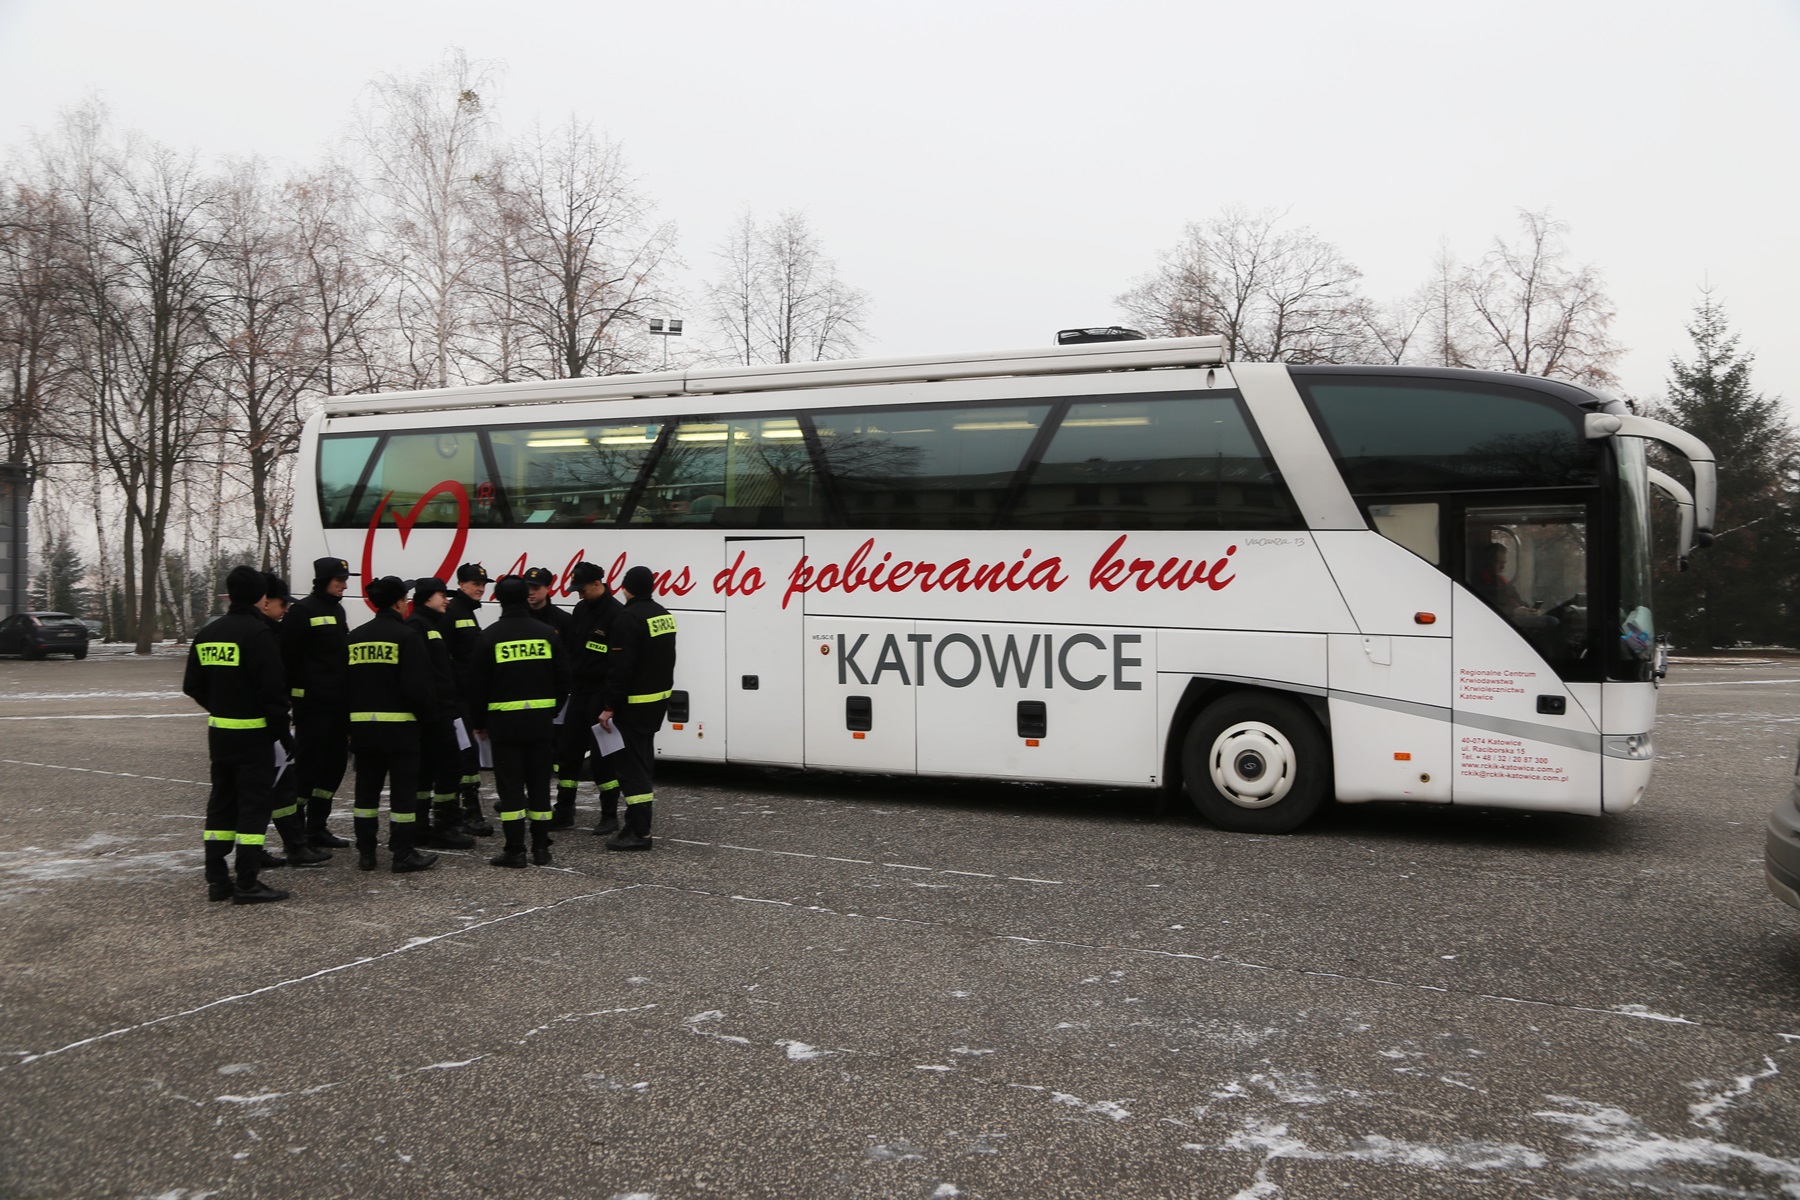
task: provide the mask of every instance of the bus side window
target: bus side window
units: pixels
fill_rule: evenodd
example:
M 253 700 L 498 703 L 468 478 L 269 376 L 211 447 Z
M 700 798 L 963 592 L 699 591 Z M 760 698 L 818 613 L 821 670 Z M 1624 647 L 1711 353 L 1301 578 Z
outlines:
M 1037 432 L 1051 409 L 1047 403 L 1029 406 L 993 405 L 885 410 L 820 410 L 811 414 L 817 440 L 848 528 L 960 529 L 992 527 Z
M 380 441 L 379 436 L 327 436 L 319 441 L 317 485 L 322 524 L 326 528 L 340 528 L 355 525 L 354 514 L 357 489 L 369 465 L 369 459 Z
M 661 425 L 638 422 L 576 427 L 501 427 L 490 430 L 488 436 L 515 524 L 573 527 L 610 526 L 616 522 L 618 503 L 634 483 L 654 450 Z
M 1371 522 L 1382 536 L 1404 547 L 1433 565 L 1441 564 L 1440 504 L 1435 502 L 1370 503 L 1368 511 Z
M 388 435 L 353 506 L 340 510 L 335 521 L 327 519 L 328 527 L 368 527 L 378 508 L 385 498 L 384 523 L 405 516 L 421 528 L 456 527 L 463 518 L 463 502 L 442 486 L 446 484 L 459 484 L 468 500 L 468 518 L 470 525 L 488 525 L 498 521 L 494 509 L 477 501 L 490 481 L 478 431 L 465 429 Z M 324 449 L 332 439 L 324 440 L 321 451 L 321 489 L 325 486 L 327 468 L 335 473 L 338 451 Z
M 1302 526 L 1298 510 L 1234 393 L 1179 393 L 1153 397 L 1097 398 L 1073 401 L 1006 519 L 1009 527 L 1035 529 L 1296 529 Z

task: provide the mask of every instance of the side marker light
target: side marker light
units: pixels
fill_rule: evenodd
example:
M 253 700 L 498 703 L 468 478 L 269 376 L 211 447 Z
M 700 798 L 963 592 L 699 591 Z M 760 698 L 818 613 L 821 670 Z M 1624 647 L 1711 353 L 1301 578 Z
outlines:
M 1413 618 L 1416 624 L 1423 625 L 1430 625 L 1435 624 L 1436 618 L 1435 613 L 1425 612 L 1416 612 Z
M 1024 739 L 1027 747 L 1038 747 L 1040 743 L 1040 739 L 1033 738 Z

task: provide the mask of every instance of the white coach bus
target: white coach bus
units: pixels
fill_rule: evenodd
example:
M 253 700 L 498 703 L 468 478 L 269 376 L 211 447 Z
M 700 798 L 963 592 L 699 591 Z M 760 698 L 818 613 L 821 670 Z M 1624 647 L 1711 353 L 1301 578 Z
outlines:
M 297 476 L 293 561 L 338 555 L 361 575 L 452 576 L 459 562 L 480 560 L 493 576 L 544 565 L 562 576 L 585 558 L 619 581 L 628 565 L 649 565 L 681 631 L 676 691 L 658 752 L 666 758 L 1184 790 L 1203 815 L 1226 829 L 1280 833 L 1303 823 L 1327 798 L 1469 804 L 1599 814 L 1631 809 L 1649 783 L 1658 664 L 1649 585 L 1649 490 L 1657 484 L 1686 501 L 1688 541 L 1710 541 L 1715 467 L 1703 443 L 1588 389 L 1546 379 L 1443 369 L 1226 363 L 1216 337 L 1076 345 L 1008 353 L 669 372 L 333 398 L 307 426 Z M 1662 441 L 1693 463 L 1694 494 L 1646 466 L 1645 440 Z

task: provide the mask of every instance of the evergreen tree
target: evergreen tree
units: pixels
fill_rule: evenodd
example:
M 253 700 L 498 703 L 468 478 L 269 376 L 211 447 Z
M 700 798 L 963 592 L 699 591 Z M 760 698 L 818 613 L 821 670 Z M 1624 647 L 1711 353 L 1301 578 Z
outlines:
M 1710 446 L 1720 467 L 1714 546 L 1693 554 L 1688 572 L 1675 569 L 1680 524 L 1673 505 L 1656 502 L 1656 608 L 1658 625 L 1678 648 L 1719 648 L 1741 643 L 1795 643 L 1800 629 L 1800 605 L 1790 601 L 1800 559 L 1796 552 L 1796 474 L 1800 456 L 1781 398 L 1762 395 L 1751 387 L 1752 354 L 1741 352 L 1723 309 L 1707 290 L 1688 329 L 1695 347 L 1692 360 L 1673 359 L 1666 401 L 1652 406 L 1652 416 L 1690 431 Z M 1663 463 L 1670 473 L 1684 478 L 1686 472 Z

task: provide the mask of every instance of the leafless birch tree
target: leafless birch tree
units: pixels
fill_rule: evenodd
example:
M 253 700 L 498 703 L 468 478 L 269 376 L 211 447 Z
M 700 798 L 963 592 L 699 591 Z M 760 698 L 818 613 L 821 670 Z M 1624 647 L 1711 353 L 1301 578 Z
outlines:
M 804 212 L 786 211 L 768 226 L 760 225 L 746 212 L 717 251 L 721 271 L 707 290 L 707 306 L 728 346 L 728 358 L 742 364 L 818 361 L 853 356 L 860 344 L 869 303 L 867 294 L 842 282 Z
M 1596 267 L 1570 264 L 1562 238 L 1567 226 L 1543 212 L 1520 211 L 1521 239 L 1511 244 L 1498 237 L 1481 261 L 1461 273 L 1457 290 L 1466 312 L 1469 341 L 1458 364 L 1609 386 L 1616 381 L 1611 369 L 1622 349 L 1608 334 L 1615 313 Z

